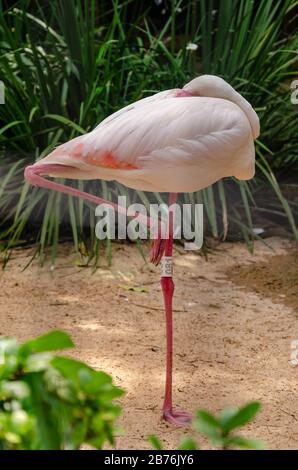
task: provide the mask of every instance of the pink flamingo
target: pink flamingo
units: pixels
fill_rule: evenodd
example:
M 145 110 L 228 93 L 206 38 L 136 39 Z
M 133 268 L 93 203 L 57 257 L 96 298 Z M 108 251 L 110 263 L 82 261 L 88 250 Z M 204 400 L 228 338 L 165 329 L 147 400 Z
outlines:
M 193 80 L 181 89 L 174 89 L 161 92 L 138 101 L 109 116 L 92 131 L 59 146 L 48 156 L 25 169 L 25 177 L 31 184 L 83 198 L 96 204 L 107 203 L 104 199 L 46 179 L 42 175 L 76 179 L 94 179 L 115 180 L 133 189 L 158 192 L 169 192 L 169 206 L 174 203 L 178 192 L 193 192 L 209 186 L 223 177 L 234 176 L 242 181 L 254 177 L 255 163 L 254 139 L 259 135 L 259 118 L 249 103 L 224 80 L 216 76 L 204 75 Z M 190 421 L 191 417 L 188 413 L 172 408 L 172 367 L 173 349 L 172 326 L 172 301 L 174 289 L 172 274 L 162 272 L 161 285 L 165 304 L 167 342 L 165 395 L 162 413 L 167 421 L 180 425 Z M 163 256 L 171 261 L 173 246 L 173 212 L 170 207 L 168 214 L 168 236 L 162 239 L 160 236 L 152 242 L 151 261 L 157 265 Z M 126 212 L 124 208 L 108 202 L 121 212 Z M 150 221 L 147 219 L 143 221 L 148 225 Z

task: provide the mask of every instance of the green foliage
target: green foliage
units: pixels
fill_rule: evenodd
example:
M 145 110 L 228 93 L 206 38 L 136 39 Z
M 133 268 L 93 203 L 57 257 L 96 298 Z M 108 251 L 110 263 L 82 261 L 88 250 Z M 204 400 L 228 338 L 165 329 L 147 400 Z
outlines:
M 280 212 L 288 220 L 293 233 L 297 235 L 294 217 L 298 206 L 286 200 L 272 172 L 298 161 L 297 108 L 291 104 L 289 85 L 291 78 L 297 74 L 297 34 L 285 33 L 284 20 L 291 26 L 295 12 L 296 0 L 228 0 L 217 2 L 202 0 L 195 2 L 173 0 L 170 10 L 158 23 L 143 2 L 122 1 L 102 2 L 71 0 L 66 1 L 58 0 L 46 4 L 37 0 L 17 0 L 11 8 L 5 9 L 0 1 L 0 79 L 6 83 L 6 104 L 0 107 L 0 165 L 5 171 L 0 173 L 0 205 L 2 230 L 0 236 L 10 248 L 23 237 L 26 227 L 30 238 L 34 226 L 39 245 L 38 254 L 43 254 L 45 247 L 51 245 L 54 260 L 60 233 L 61 220 L 68 221 L 76 250 L 90 237 L 88 261 L 99 262 L 100 244 L 94 235 L 94 209 L 89 203 L 21 184 L 24 166 L 44 156 L 60 143 L 89 131 L 106 116 L 131 102 L 160 90 L 180 86 L 199 73 L 211 73 L 223 76 L 254 105 L 261 119 L 261 137 L 257 144 L 258 172 L 253 182 L 238 182 L 228 179 L 196 194 L 183 196 L 185 202 L 204 202 L 206 217 L 210 230 L 215 237 L 225 237 L 231 224 L 236 225 L 249 245 L 254 236 L 252 230 L 252 210 L 260 210 L 252 194 L 266 178 L 276 195 L 276 200 L 270 210 Z M 128 196 L 128 203 L 149 200 L 143 192 L 129 192 L 119 184 L 114 188 L 101 181 L 88 183 L 88 191 L 110 199 L 115 198 L 115 191 Z M 197 52 L 186 48 L 188 41 L 198 45 Z M 81 189 L 87 188 L 85 182 L 72 182 Z M 110 260 L 111 248 L 109 242 L 106 247 L 106 257 Z M 162 196 L 155 194 L 156 201 L 160 201 Z
M 192 422 L 194 430 L 195 430 L 206 436 L 211 443 L 224 449 L 227 449 L 231 447 L 236 447 L 252 449 L 258 449 L 262 448 L 262 443 L 254 439 L 250 439 L 233 434 L 234 430 L 245 425 L 253 419 L 260 409 L 260 402 L 251 402 L 240 408 L 233 407 L 224 409 L 218 418 L 207 412 L 202 410 L 199 410 L 196 415 L 196 419 Z
M 61 331 L 51 331 L 51 332 L 19 345 L 15 339 L 4 337 L 0 338 L 0 449 L 47 450 L 79 449 L 81 444 L 86 443 L 100 450 L 106 442 L 114 443 L 115 420 L 119 415 L 121 410 L 120 406 L 114 403 L 114 399 L 119 397 L 124 393 L 121 389 L 113 385 L 111 377 L 103 372 L 96 371 L 83 363 L 67 357 L 54 355 L 51 351 L 60 350 L 73 347 L 73 342 L 67 334 Z
M 212 445 L 225 449 L 235 448 L 252 449 L 262 449 L 264 445 L 261 441 L 244 437 L 241 435 L 234 434 L 235 429 L 244 426 L 252 420 L 260 410 L 260 402 L 251 402 L 240 408 L 233 407 L 224 409 L 218 417 L 216 417 L 210 413 L 204 410 L 198 410 L 192 424 L 193 430 L 205 436 Z M 184 437 L 178 448 L 180 450 L 194 450 L 198 448 L 195 440 L 190 437 Z M 154 449 L 158 450 L 162 450 L 162 443 L 155 435 L 149 436 L 149 441 Z

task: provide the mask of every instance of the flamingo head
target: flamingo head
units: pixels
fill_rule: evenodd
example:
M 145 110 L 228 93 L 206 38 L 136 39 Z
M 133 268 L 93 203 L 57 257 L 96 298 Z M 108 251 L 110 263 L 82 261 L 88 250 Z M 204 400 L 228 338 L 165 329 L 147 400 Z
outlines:
M 260 125 L 258 116 L 248 101 L 229 84 L 223 79 L 217 76 L 211 75 L 202 75 L 194 79 L 184 86 L 183 89 L 195 96 L 218 98 L 224 99 L 233 102 L 239 106 L 248 118 L 252 129 L 253 138 L 255 139 L 259 136 L 260 130 Z

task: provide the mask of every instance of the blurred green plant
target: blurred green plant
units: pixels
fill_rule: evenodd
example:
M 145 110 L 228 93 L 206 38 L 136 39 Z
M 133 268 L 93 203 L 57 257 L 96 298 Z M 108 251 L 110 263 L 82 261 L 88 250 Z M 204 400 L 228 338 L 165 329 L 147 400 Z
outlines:
M 247 425 L 256 415 L 260 409 L 260 402 L 251 402 L 240 408 L 234 407 L 225 408 L 218 417 L 204 410 L 198 410 L 195 418 L 192 422 L 192 426 L 193 430 L 205 436 L 213 447 L 215 446 L 225 450 L 232 448 L 255 449 L 263 449 L 264 445 L 261 441 L 244 437 L 234 433 L 235 429 Z M 195 450 L 199 448 L 197 442 L 191 437 L 184 437 L 178 447 L 179 450 Z M 158 437 L 154 435 L 149 436 L 149 441 L 156 450 L 162 450 L 162 444 Z
M 52 258 L 54 262 L 61 229 L 61 221 L 68 221 L 76 250 L 89 239 L 88 262 L 93 259 L 96 266 L 100 259 L 100 243 L 94 236 L 94 208 L 87 202 L 22 184 L 24 167 L 47 154 L 58 144 L 89 131 L 106 116 L 131 102 L 160 90 L 184 85 L 188 80 L 201 73 L 210 73 L 223 76 L 253 104 L 261 119 L 261 136 L 257 144 L 257 177 L 250 182 L 238 182 L 233 179 L 226 179 L 198 193 L 182 195 L 183 202 L 204 203 L 206 221 L 213 236 L 225 239 L 231 225 L 236 226 L 252 250 L 253 230 L 253 213 L 260 211 L 274 213 L 288 221 L 293 233 L 297 237 L 295 221 L 297 206 L 293 200 L 286 200 L 276 178 L 278 168 L 292 165 L 298 161 L 297 108 L 291 104 L 289 80 L 297 74 L 297 57 L 298 37 L 291 26 L 297 17 L 296 0 L 224 0 L 226 2 L 174 0 L 164 16 L 160 14 L 158 22 L 150 12 L 154 4 L 122 0 L 104 1 L 56 0 L 46 4 L 37 0 L 17 0 L 12 7 L 5 7 L 7 2 L 0 0 L 0 78 L 6 84 L 5 105 L 0 106 L 0 206 L 3 247 L 10 248 L 24 238 L 34 237 L 39 241 L 38 254 L 43 255 L 46 246 L 52 246 Z M 131 192 L 118 184 L 111 186 L 102 181 L 88 182 L 88 190 L 109 199 L 115 198 L 116 192 L 128 196 L 128 205 L 138 200 L 148 206 L 150 196 L 140 191 Z M 256 201 L 254 194 L 264 180 L 268 180 L 276 196 L 270 207 L 266 209 L 266 201 Z M 107 242 L 105 253 L 111 259 L 111 243 Z M 83 190 L 87 182 L 71 182 Z M 285 32 L 284 22 L 294 32 Z M 155 193 L 154 198 L 160 203 L 162 196 Z M 189 41 L 195 45 L 188 48 Z
M 60 350 L 73 347 L 73 342 L 67 334 L 61 331 L 53 331 L 19 345 L 14 338 L 0 337 L 0 450 L 54 450 L 79 449 L 81 444 L 86 443 L 97 449 L 101 449 L 106 442 L 114 445 L 115 421 L 121 411 L 121 407 L 114 403 L 114 399 L 119 397 L 124 393 L 121 389 L 113 385 L 111 377 L 103 372 L 96 371 L 83 363 L 67 357 L 54 355 L 53 351 Z

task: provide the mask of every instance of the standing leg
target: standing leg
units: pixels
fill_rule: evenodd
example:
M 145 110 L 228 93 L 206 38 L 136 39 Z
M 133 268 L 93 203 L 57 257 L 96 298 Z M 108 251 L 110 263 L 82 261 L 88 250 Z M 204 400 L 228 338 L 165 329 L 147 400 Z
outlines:
M 174 288 L 174 284 L 172 276 L 172 262 L 173 242 L 174 216 L 173 211 L 169 210 L 168 223 L 168 237 L 165 242 L 165 248 L 164 255 L 162 259 L 162 265 L 161 284 L 164 300 L 166 320 L 166 372 L 165 395 L 162 413 L 163 413 L 163 418 L 169 422 L 179 425 L 182 425 L 191 421 L 191 416 L 186 412 L 179 410 L 173 410 L 172 403 L 172 376 L 173 354 L 173 326 L 172 303 Z M 175 193 L 170 193 L 169 198 L 169 207 L 176 202 L 177 196 Z

